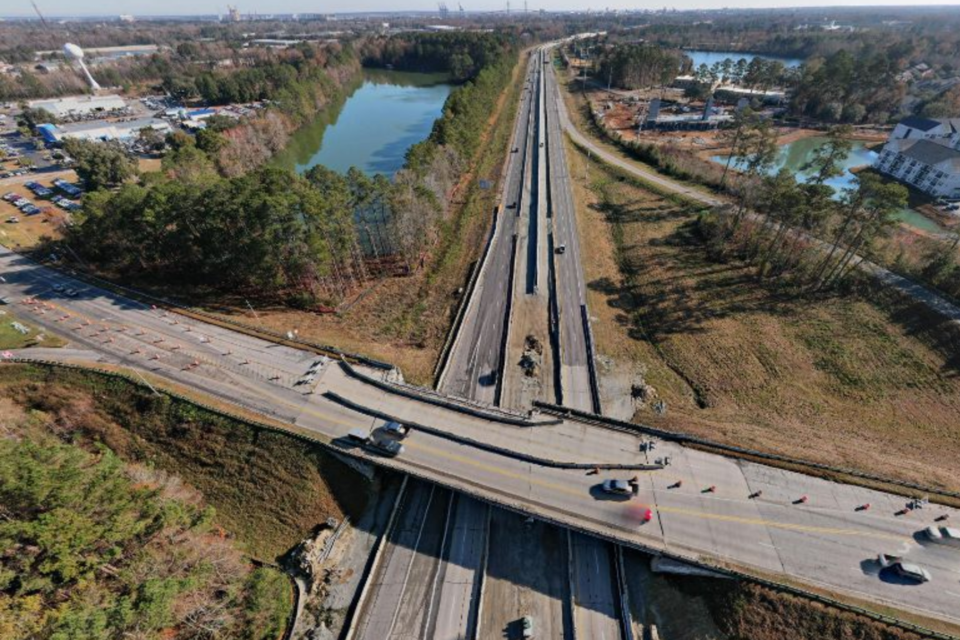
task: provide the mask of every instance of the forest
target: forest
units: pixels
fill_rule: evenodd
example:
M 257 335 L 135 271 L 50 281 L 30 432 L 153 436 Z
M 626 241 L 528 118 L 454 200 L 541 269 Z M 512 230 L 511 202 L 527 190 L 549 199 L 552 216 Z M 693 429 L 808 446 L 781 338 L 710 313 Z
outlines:
M 691 61 L 678 50 L 672 50 L 649 44 L 623 44 L 603 49 L 599 60 L 598 79 L 608 86 L 629 90 L 654 86 L 662 86 L 670 84 L 676 76 L 690 71 Z
M 399 44 L 384 43 L 383 50 L 427 51 L 449 38 L 451 58 L 464 52 L 487 64 L 451 93 L 429 137 L 408 150 L 405 165 L 392 179 L 370 179 L 355 170 L 343 177 L 319 167 L 302 177 L 260 162 L 238 167 L 224 162 L 224 153 L 235 140 L 235 129 L 215 127 L 195 138 L 174 133 L 161 175 L 145 175 L 141 181 L 91 193 L 85 198 L 84 211 L 67 233 L 65 242 L 106 273 L 144 283 L 185 285 L 203 291 L 230 292 L 303 306 L 340 301 L 351 289 L 377 273 L 367 264 L 389 252 L 405 271 L 417 268 L 426 258 L 450 212 L 449 195 L 476 152 L 488 120 L 516 62 L 516 49 L 510 40 L 496 34 L 419 34 L 398 37 Z M 76 158 L 80 166 L 104 166 L 105 162 L 91 162 L 81 150 Z M 255 120 L 255 126 L 268 127 L 273 109 Z M 278 136 L 260 155 L 279 151 Z M 266 86 L 281 86 L 279 82 L 263 77 Z M 295 77 L 289 72 L 278 72 L 272 77 Z M 86 154 L 103 154 L 104 150 L 89 148 Z M 295 80 L 294 85 L 309 87 L 309 82 Z M 428 47 L 417 47 L 421 37 Z
M 148 640 L 200 638 L 274 639 L 285 627 L 290 588 L 280 574 L 252 567 L 230 540 L 223 538 L 213 525 L 214 512 L 176 478 L 144 466 L 126 464 L 105 447 L 94 453 L 38 433 L 0 439 L 0 637 L 62 639 L 132 637 Z

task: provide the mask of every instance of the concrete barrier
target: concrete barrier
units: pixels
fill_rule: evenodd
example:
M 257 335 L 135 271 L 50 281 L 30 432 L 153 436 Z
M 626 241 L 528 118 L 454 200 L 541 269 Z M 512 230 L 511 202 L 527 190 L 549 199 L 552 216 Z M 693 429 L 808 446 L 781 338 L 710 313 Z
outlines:
M 615 551 L 615 563 L 616 573 L 620 597 L 621 619 L 624 640 L 635 640 L 632 617 L 629 605 L 629 592 L 623 559 L 622 546 L 618 545 L 614 545 Z
M 513 296 L 517 266 L 518 236 L 514 233 L 511 239 L 511 258 L 509 266 L 507 282 L 507 293 L 504 313 L 506 320 L 505 326 L 501 337 L 500 352 L 500 369 L 497 373 L 497 383 L 495 397 L 495 404 L 499 406 L 502 402 L 505 377 L 504 372 L 507 366 L 507 360 L 510 335 L 513 323 Z
M 571 640 L 576 640 L 577 635 L 576 606 L 574 570 L 573 550 L 571 529 L 566 527 L 567 537 L 567 550 L 568 582 L 569 604 L 571 610 Z
M 341 361 L 341 368 L 350 376 L 380 389 L 386 392 L 417 400 L 484 419 L 526 427 L 559 424 L 560 420 L 554 419 L 533 422 L 527 415 L 509 411 L 498 407 L 483 405 L 467 400 L 444 395 L 429 389 L 379 380 L 366 375 L 358 371 L 347 362 Z
M 473 632 L 470 637 L 474 640 L 478 640 L 481 636 L 483 604 L 483 600 L 486 586 L 486 575 L 489 555 L 490 537 L 490 530 L 492 514 L 491 508 L 488 503 L 485 522 L 485 540 L 484 551 L 481 560 L 479 583 L 477 587 L 476 600 L 477 604 Z
M 445 430 L 427 426 L 420 423 L 402 420 L 392 415 L 362 406 L 333 392 L 325 392 L 325 397 L 353 411 L 388 422 L 393 421 L 401 422 L 412 431 L 421 431 L 440 438 L 513 459 L 550 468 L 578 470 L 590 470 L 594 469 L 611 470 L 649 471 L 664 469 L 663 465 L 636 464 L 638 465 L 598 463 L 578 463 L 558 461 L 522 453 L 494 445 L 455 435 Z
M 595 345 L 587 305 L 583 304 L 581 307 L 581 318 L 586 344 L 587 354 L 588 370 L 590 381 L 591 396 L 594 413 L 600 415 L 602 414 L 602 408 L 599 383 L 599 378 L 596 363 Z
M 900 487 L 928 495 L 960 499 L 960 493 L 881 476 L 852 469 L 848 469 L 776 454 L 762 452 L 732 445 L 728 445 L 682 432 L 672 432 L 640 424 L 626 422 L 566 407 L 535 401 L 534 405 L 548 413 L 576 420 L 622 432 L 641 433 L 686 445 L 694 445 L 724 453 L 736 457 L 743 457 L 782 463 L 791 466 L 838 474 L 896 487 Z

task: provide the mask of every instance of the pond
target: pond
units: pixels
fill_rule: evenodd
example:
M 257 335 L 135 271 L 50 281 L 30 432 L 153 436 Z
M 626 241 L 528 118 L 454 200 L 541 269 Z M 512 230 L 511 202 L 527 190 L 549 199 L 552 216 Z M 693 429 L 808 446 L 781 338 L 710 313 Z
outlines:
M 426 74 L 379 70 L 363 70 L 362 79 L 341 105 L 332 105 L 311 122 L 294 133 L 287 147 L 274 159 L 277 164 L 302 173 L 319 164 L 342 173 L 355 166 L 370 175 L 379 174 L 391 176 L 403 166 L 405 153 L 410 147 L 428 137 L 435 121 L 442 113 L 443 106 L 452 88 L 445 74 Z
M 782 145 L 777 159 L 769 172 L 774 175 L 782 168 L 788 168 L 801 182 L 812 177 L 813 171 L 805 171 L 801 168 L 812 158 L 813 152 L 826 142 L 828 138 L 821 136 L 812 136 Z M 854 186 L 854 169 L 871 165 L 877 157 L 877 153 L 869 149 L 866 142 L 855 140 L 850 152 L 842 164 L 844 172 L 839 176 L 828 180 L 826 184 L 833 187 L 838 198 L 842 190 Z M 900 221 L 910 226 L 929 232 L 944 232 L 943 228 L 934 221 L 911 209 L 905 208 L 900 210 L 896 216 Z M 711 156 L 712 161 L 722 164 L 726 163 L 728 156 L 724 155 Z
M 742 58 L 749 62 L 758 57 L 767 60 L 779 60 L 787 67 L 798 67 L 803 63 L 803 59 L 775 56 L 771 55 L 742 52 L 728 51 L 716 51 L 686 50 L 682 52 L 693 60 L 693 68 L 697 69 L 701 64 L 705 64 L 709 67 L 728 58 L 732 59 L 735 62 Z

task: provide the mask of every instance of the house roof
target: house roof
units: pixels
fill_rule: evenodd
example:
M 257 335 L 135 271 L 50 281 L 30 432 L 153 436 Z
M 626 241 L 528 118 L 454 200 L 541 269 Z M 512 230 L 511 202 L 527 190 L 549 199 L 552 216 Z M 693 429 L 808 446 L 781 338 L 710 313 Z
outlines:
M 900 124 L 905 126 L 923 131 L 929 131 L 941 125 L 940 121 L 928 118 L 917 116 L 910 116 L 900 121 Z
M 945 161 L 952 161 L 954 168 L 960 168 L 960 151 L 937 143 L 929 140 L 917 140 L 915 143 L 901 150 L 904 156 L 931 166 L 937 165 Z

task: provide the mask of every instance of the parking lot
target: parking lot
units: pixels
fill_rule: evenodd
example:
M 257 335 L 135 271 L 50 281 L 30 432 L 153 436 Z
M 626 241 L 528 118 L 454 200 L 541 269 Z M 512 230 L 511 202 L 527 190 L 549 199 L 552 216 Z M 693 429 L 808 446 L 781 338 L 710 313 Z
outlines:
M 63 225 L 70 219 L 71 212 L 79 210 L 81 192 L 75 185 L 76 176 L 71 170 L 37 177 L 36 173 L 0 180 L 0 243 L 13 248 L 25 249 L 33 246 L 44 237 L 55 239 L 61 234 Z

